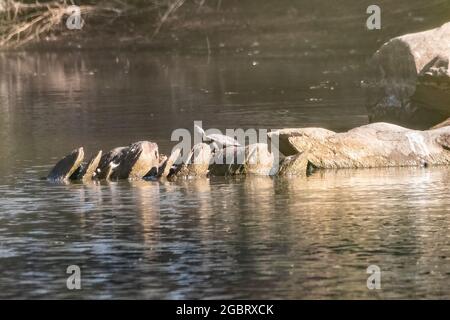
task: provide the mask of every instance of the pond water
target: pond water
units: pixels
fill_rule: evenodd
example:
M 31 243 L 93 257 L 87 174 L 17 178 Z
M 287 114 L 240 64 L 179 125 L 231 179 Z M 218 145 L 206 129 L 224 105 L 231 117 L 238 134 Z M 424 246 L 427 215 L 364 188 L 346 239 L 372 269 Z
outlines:
M 157 141 L 161 152 L 169 153 L 175 142 L 170 141 L 171 132 L 178 127 L 193 130 L 193 120 L 203 120 L 203 128 L 267 128 L 319 126 L 340 131 L 367 123 L 364 89 L 366 54 L 316 59 L 312 57 L 295 58 L 263 57 L 252 51 L 247 54 L 222 56 L 168 55 L 140 52 L 100 52 L 89 53 L 9 53 L 0 57 L 0 298 L 147 298 L 152 299 L 213 298 L 450 298 L 450 197 L 449 192 L 450 172 L 448 168 L 412 168 L 319 172 L 307 178 L 220 178 L 175 182 L 104 182 L 100 184 L 55 185 L 41 179 L 57 160 L 78 146 L 83 146 L 88 154 L 141 140 Z M 66 269 L 70 264 L 81 267 L 82 290 L 66 289 Z M 382 290 L 367 290 L 368 265 L 378 265 L 382 272 Z

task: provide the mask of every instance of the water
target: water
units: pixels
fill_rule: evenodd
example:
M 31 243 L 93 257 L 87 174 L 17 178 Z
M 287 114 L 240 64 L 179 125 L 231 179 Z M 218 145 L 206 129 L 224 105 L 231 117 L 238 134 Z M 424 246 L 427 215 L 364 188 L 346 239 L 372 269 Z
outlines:
M 202 120 L 204 128 L 270 128 L 320 126 L 339 131 L 366 124 L 365 93 L 359 83 L 365 79 L 365 55 L 338 57 L 329 56 L 325 59 L 265 57 L 261 55 L 207 56 L 160 55 L 142 52 L 86 52 L 82 53 L 10 53 L 0 57 L 0 298 L 209 298 L 450 298 L 450 198 L 448 191 L 450 172 L 447 168 L 410 168 L 319 172 L 307 178 L 216 178 L 172 183 L 152 181 L 57 185 L 40 180 L 58 159 L 76 147 L 84 146 L 88 154 L 145 139 L 157 142 L 162 152 L 168 153 L 175 142 L 170 142 L 170 133 L 177 128 L 193 129 L 193 120 Z M 366 286 L 366 268 L 374 263 L 382 269 L 382 291 L 369 291 Z M 66 288 L 66 267 L 77 264 L 82 269 L 82 291 L 71 291 Z

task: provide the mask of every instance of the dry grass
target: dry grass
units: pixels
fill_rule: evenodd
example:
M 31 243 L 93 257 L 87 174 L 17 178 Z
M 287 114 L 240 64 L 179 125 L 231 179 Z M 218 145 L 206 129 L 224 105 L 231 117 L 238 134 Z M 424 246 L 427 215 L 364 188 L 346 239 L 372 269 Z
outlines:
M 51 30 L 54 26 L 60 23 L 66 12 L 65 2 L 61 3 L 55 1 L 51 2 L 30 4 L 26 4 L 9 0 L 5 0 L 4 7 L 3 17 L 1 25 L 1 29 L 0 46 L 17 46 L 28 42 Z M 91 7 L 84 7 L 81 9 L 85 12 L 91 11 Z
M 62 24 L 68 16 L 67 9 L 74 2 L 69 0 L 58 1 L 54 0 L 29 3 L 20 2 L 15 0 L 0 0 L 0 47 L 18 47 L 38 39 L 43 36 L 56 29 L 61 28 Z M 102 18 L 113 19 L 120 17 L 131 18 L 137 15 L 143 15 L 148 14 L 149 17 L 155 17 L 155 28 L 153 32 L 153 36 L 159 33 L 161 28 L 171 15 L 187 2 L 187 0 L 164 0 L 136 1 L 107 0 L 95 2 L 95 5 L 85 1 L 79 6 L 81 15 L 84 18 L 88 17 L 92 18 L 97 16 Z M 200 0 L 199 5 L 202 6 L 206 0 Z

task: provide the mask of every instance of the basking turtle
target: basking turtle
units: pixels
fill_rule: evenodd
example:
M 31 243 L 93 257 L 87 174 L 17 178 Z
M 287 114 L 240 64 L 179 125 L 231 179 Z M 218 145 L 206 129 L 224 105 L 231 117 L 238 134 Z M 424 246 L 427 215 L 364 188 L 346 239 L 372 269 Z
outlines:
M 203 142 L 210 145 L 213 150 L 218 150 L 222 148 L 230 147 L 235 146 L 233 147 L 241 146 L 239 142 L 233 138 L 229 136 L 220 134 L 214 134 L 206 135 L 205 131 L 199 126 L 198 125 L 194 125 L 194 129 L 197 133 L 201 134 Z
M 194 130 L 202 136 L 203 144 L 207 145 L 208 145 L 211 150 L 210 153 L 213 158 L 207 161 L 211 160 L 216 163 L 226 163 L 227 159 L 225 157 L 226 154 L 232 154 L 236 155 L 238 150 L 242 148 L 240 143 L 235 139 L 233 137 L 221 134 L 212 134 L 206 135 L 205 131 L 198 125 L 194 125 Z M 195 145 L 191 152 L 187 158 L 188 163 L 191 159 L 195 154 Z M 201 146 L 202 144 L 198 144 L 199 149 L 201 150 Z M 206 153 L 200 153 L 204 156 Z M 230 166 L 233 164 L 231 162 Z

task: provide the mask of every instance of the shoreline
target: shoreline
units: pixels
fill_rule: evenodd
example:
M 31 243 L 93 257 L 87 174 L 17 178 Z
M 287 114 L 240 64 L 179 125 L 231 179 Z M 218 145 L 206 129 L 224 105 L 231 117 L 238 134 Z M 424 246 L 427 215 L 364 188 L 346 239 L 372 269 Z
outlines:
M 365 28 L 366 16 L 365 5 L 358 5 L 343 3 L 339 11 L 344 15 L 338 16 L 331 12 L 325 12 L 318 10 L 319 5 L 303 9 L 301 5 L 268 2 L 262 5 L 266 10 L 262 10 L 257 6 L 232 1 L 228 6 L 223 5 L 220 11 L 206 5 L 200 9 L 189 5 L 181 8 L 163 24 L 158 34 L 153 37 L 155 25 L 151 20 L 140 18 L 120 17 L 112 22 L 105 18 L 85 16 L 85 26 L 80 30 L 68 30 L 62 21 L 51 32 L 23 46 L 0 48 L 0 52 L 45 51 L 69 51 L 102 50 L 172 52 L 213 54 L 223 52 L 227 53 L 244 51 L 248 49 L 275 54 L 294 52 L 298 54 L 319 54 L 323 51 L 335 51 L 343 54 L 355 51 L 373 52 L 382 44 L 393 37 L 403 34 L 434 28 L 449 20 L 450 16 L 438 11 L 449 5 L 443 4 L 440 0 L 426 6 L 415 4 L 383 4 L 384 13 L 382 30 L 370 31 Z M 342 38 L 342 32 L 347 36 Z

